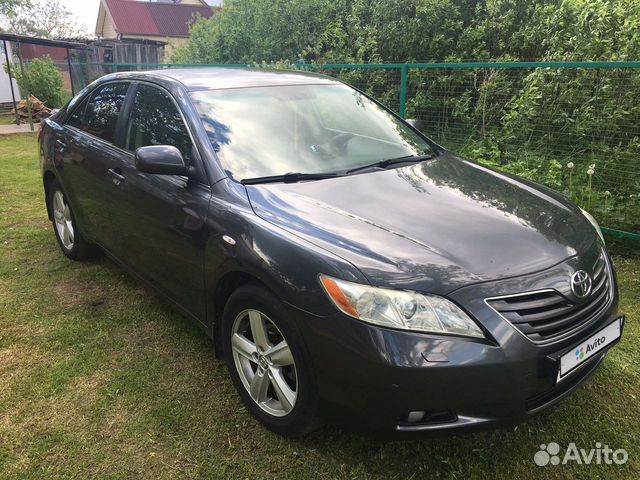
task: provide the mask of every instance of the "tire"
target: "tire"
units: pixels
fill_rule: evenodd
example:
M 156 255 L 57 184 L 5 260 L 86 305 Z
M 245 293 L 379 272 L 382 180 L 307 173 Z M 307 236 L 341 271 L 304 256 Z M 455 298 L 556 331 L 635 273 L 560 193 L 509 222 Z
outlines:
M 53 229 L 58 243 L 64 255 L 73 260 L 79 261 L 95 257 L 99 252 L 98 248 L 94 245 L 88 242 L 81 233 L 77 225 L 74 214 L 68 202 L 66 195 L 57 180 L 53 180 L 47 189 L 49 210 L 51 212 Z
M 267 290 L 259 286 L 247 285 L 236 290 L 227 301 L 222 318 L 223 348 L 227 365 L 234 384 L 247 409 L 270 430 L 285 436 L 301 436 L 316 429 L 321 425 L 317 415 L 318 403 L 311 361 L 295 325 L 281 302 Z

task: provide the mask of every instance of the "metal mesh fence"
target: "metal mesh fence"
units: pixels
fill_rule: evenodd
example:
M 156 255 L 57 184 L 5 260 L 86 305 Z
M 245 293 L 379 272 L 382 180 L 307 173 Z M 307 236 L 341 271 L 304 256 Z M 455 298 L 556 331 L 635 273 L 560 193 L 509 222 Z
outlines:
M 593 213 L 605 225 L 631 232 L 640 232 L 640 108 L 640 70 L 632 69 L 539 68 L 523 69 L 478 68 L 466 70 L 459 69 L 415 70 L 410 72 L 408 84 L 407 116 L 421 119 L 424 123 L 424 130 L 438 142 L 464 156 L 531 179 L 563 192 L 579 205 Z
M 368 64 L 224 65 L 230 67 L 289 68 L 320 72 L 341 79 L 375 98 L 404 117 L 421 120 L 424 132 L 437 142 L 467 158 L 507 172 L 523 176 L 563 192 L 579 205 L 588 210 L 614 235 L 633 240 L 640 240 L 640 62 L 577 62 L 569 63 L 521 62 L 517 63 L 401 64 Z M 74 85 L 82 87 L 108 72 L 172 68 L 186 65 L 72 64 Z

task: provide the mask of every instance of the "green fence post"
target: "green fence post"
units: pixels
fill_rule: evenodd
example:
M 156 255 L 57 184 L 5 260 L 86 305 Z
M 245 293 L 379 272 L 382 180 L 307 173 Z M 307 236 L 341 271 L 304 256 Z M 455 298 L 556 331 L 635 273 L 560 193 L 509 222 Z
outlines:
M 407 93 L 408 75 L 408 64 L 404 63 L 401 67 L 400 91 L 399 108 L 399 115 L 403 118 L 405 118 L 406 112 Z

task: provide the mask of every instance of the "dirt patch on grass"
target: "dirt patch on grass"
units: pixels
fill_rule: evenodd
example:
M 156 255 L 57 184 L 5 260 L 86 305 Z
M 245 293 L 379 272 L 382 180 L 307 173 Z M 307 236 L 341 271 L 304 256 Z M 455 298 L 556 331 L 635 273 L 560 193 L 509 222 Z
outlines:
M 53 287 L 53 297 L 58 306 L 70 310 L 84 307 L 97 308 L 107 303 L 111 296 L 111 290 L 108 285 L 96 282 L 89 282 L 76 279 L 67 279 L 57 282 Z

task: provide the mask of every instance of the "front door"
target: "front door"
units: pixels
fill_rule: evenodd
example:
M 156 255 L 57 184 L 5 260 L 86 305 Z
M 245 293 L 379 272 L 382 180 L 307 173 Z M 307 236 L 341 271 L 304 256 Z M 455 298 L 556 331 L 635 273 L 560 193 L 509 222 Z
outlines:
M 210 195 L 210 186 L 181 176 L 148 174 L 138 171 L 135 166 L 135 150 L 140 147 L 154 145 L 173 145 L 180 150 L 187 165 L 193 164 L 196 151 L 179 109 L 168 92 L 152 84 L 138 83 L 132 95 L 128 118 L 125 124 L 123 146 L 128 153 L 121 171 L 126 203 L 117 205 L 109 211 L 111 224 L 118 239 L 113 253 L 131 265 L 134 269 L 190 313 L 201 320 L 205 318 L 204 257 L 206 240 L 208 235 L 205 221 Z

